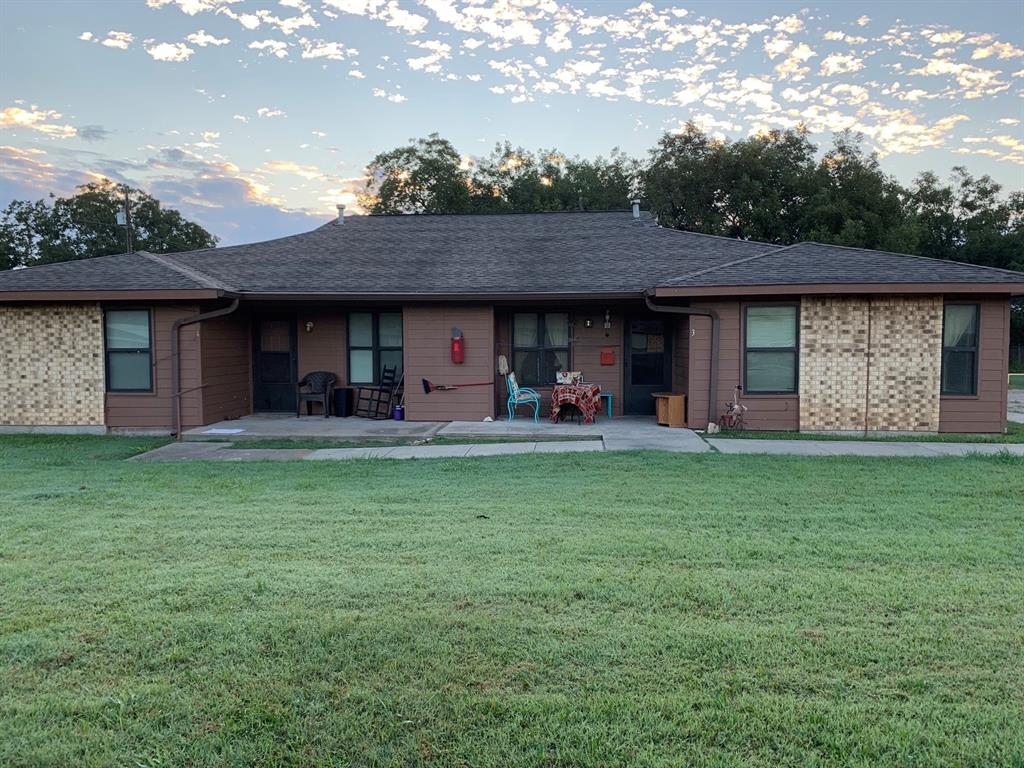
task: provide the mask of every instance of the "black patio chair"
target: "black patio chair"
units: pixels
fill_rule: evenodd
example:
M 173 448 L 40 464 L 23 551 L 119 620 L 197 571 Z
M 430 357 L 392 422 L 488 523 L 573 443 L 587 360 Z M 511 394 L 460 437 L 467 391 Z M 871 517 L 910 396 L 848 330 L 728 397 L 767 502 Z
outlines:
M 397 366 L 384 366 L 381 373 L 379 385 L 360 385 L 356 392 L 355 416 L 376 419 L 385 419 L 391 416 L 393 406 L 401 385 L 401 381 L 397 380 Z
M 302 402 L 306 402 L 307 416 L 312 414 L 312 402 L 320 402 L 323 407 L 323 415 L 326 419 L 330 414 L 330 401 L 332 390 L 337 378 L 334 373 L 323 371 L 317 371 L 306 374 L 298 384 L 297 401 L 297 417 L 301 416 Z

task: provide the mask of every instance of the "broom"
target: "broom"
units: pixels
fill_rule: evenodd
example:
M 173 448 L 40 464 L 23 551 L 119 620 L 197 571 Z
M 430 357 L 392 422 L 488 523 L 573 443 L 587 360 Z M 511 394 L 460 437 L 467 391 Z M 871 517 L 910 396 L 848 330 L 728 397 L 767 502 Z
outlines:
M 493 385 L 495 381 L 472 383 L 453 385 L 441 385 L 432 383 L 427 379 L 423 377 L 422 384 L 424 393 L 429 394 L 434 391 L 452 391 L 464 387 L 489 386 Z

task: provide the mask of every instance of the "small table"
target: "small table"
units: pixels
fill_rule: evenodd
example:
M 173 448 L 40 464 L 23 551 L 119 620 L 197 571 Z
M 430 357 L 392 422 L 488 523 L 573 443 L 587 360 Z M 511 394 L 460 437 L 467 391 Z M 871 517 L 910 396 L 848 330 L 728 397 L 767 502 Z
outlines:
M 591 424 L 595 423 L 597 413 L 601 407 L 601 391 L 599 386 L 595 384 L 557 384 L 552 388 L 550 420 L 554 423 L 558 423 L 560 406 L 568 404 L 576 406 L 582 414 L 584 424 Z
M 685 407 L 686 395 L 682 393 L 660 392 L 651 395 L 655 399 L 656 411 L 656 417 L 658 425 L 665 425 L 671 428 L 683 428 L 687 426 L 685 416 L 686 412 Z

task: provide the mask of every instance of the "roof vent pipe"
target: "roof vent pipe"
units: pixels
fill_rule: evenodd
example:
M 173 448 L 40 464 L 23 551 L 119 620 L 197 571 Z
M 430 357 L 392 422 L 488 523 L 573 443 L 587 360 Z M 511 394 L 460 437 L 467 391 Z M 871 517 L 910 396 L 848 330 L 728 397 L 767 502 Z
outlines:
M 631 201 L 632 207 L 632 216 L 635 220 L 640 218 L 640 205 L 641 201 L 639 199 L 635 199 Z
M 337 225 L 344 225 L 344 217 L 345 205 L 341 204 L 336 204 L 337 212 Z

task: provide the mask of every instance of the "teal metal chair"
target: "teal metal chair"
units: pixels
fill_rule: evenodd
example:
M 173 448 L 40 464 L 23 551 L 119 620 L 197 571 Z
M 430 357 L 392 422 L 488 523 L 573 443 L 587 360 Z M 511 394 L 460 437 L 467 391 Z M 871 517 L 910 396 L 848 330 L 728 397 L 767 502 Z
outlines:
M 514 372 L 510 372 L 506 378 L 507 389 L 509 394 L 507 405 L 509 423 L 513 422 L 516 407 L 520 405 L 532 405 L 534 409 L 534 420 L 536 424 L 539 420 L 540 400 L 538 393 L 534 390 L 530 388 L 520 387 L 517 380 Z

